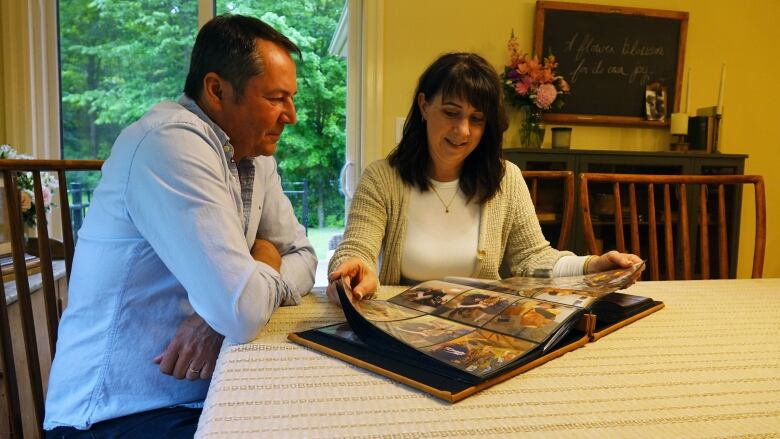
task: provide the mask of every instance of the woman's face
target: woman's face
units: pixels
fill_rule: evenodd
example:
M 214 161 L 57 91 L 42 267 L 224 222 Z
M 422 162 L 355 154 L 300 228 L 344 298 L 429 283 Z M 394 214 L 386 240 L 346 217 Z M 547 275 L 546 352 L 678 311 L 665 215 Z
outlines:
M 486 122 L 484 113 L 472 107 L 470 103 L 459 98 L 443 98 L 441 92 L 428 101 L 424 94 L 420 93 L 417 98 L 418 105 L 426 122 L 429 153 L 435 168 L 459 171 L 465 159 L 478 145 L 484 132 Z

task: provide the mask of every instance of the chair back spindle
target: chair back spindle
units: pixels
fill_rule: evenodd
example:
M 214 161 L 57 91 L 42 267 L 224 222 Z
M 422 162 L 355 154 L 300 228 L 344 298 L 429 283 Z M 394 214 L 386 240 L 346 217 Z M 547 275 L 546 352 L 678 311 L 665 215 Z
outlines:
M 44 195 L 43 175 L 49 173 L 57 174 L 59 186 L 63 241 L 63 249 L 66 268 L 65 279 L 69 279 L 74 249 L 73 231 L 71 227 L 67 186 L 66 171 L 100 171 L 103 161 L 33 160 L 18 160 L 0 159 L 0 170 L 3 180 L 12 258 L 14 278 L 13 283 L 16 289 L 16 311 L 12 312 L 6 294 L 8 284 L 0 282 L 0 363 L 7 416 L 10 424 L 11 434 L 15 437 L 43 437 L 44 397 L 50 363 L 42 363 L 42 358 L 52 359 L 55 354 L 58 326 L 62 310 L 62 300 L 56 287 L 53 255 Z M 33 249 L 25 246 L 25 233 L 19 179 L 22 174 L 32 179 L 33 199 L 37 248 Z M 34 301 L 30 286 L 30 277 L 26 252 L 37 251 L 40 267 L 41 301 Z M 46 331 L 36 330 L 36 315 L 41 316 Z M 39 347 L 39 335 L 44 335 L 48 338 L 45 346 Z M 13 338 L 16 333 L 21 333 L 20 339 Z M 18 314 L 18 322 L 11 317 Z M 23 350 L 18 344 L 23 344 Z
M 596 185 L 610 185 L 613 208 L 614 247 L 621 252 L 627 251 L 624 221 L 628 221 L 630 251 L 648 260 L 647 275 L 654 280 L 661 279 L 663 257 L 664 279 L 672 280 L 679 276 L 683 279 L 709 279 L 713 273 L 711 266 L 713 259 L 711 239 L 717 239 L 716 269 L 718 278 L 729 278 L 731 265 L 729 242 L 729 218 L 726 213 L 727 196 L 741 197 L 743 185 L 752 185 L 754 190 L 756 226 L 752 274 L 752 278 L 762 277 L 766 235 L 766 207 L 764 181 L 759 175 L 662 175 L 582 173 L 580 177 L 580 197 L 584 230 L 588 251 L 595 254 L 601 251 L 597 243 L 596 230 L 590 205 Z M 689 209 L 698 214 L 693 216 L 698 224 L 698 228 L 691 230 L 689 222 Z M 628 196 L 628 216 L 623 215 L 622 198 Z M 659 227 L 663 228 L 663 252 L 659 251 Z M 663 196 L 661 211 L 657 210 L 656 191 Z M 717 190 L 717 202 L 713 212 L 710 194 Z M 644 201 L 640 203 L 640 196 L 645 196 L 647 209 L 643 211 Z M 607 230 L 602 217 L 598 227 Z M 695 253 L 694 246 L 698 247 L 698 262 Z M 717 224 L 713 224 L 712 214 L 716 218 Z M 658 220 L 659 213 L 663 218 Z

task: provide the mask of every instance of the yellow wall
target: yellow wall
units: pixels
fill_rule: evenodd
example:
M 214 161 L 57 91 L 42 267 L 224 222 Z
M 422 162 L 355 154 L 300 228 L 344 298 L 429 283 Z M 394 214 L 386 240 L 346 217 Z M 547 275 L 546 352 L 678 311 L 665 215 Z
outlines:
M 780 233 L 771 219 L 780 213 L 780 172 L 776 171 L 780 145 L 778 139 L 777 104 L 780 100 L 780 60 L 778 56 L 780 2 L 773 0 L 747 0 L 713 3 L 708 0 L 649 0 L 643 1 L 611 0 L 602 4 L 689 11 L 689 20 L 685 66 L 693 69 L 691 109 L 716 104 L 722 61 L 727 63 L 721 150 L 726 153 L 744 153 L 749 155 L 745 173 L 764 175 L 768 187 L 767 212 L 768 221 L 767 254 L 764 270 L 764 277 L 780 277 Z M 494 0 L 483 2 L 468 0 L 392 0 L 385 3 L 384 36 L 383 139 L 385 155 L 394 145 L 395 118 L 406 116 L 419 74 L 440 54 L 451 51 L 472 51 L 480 53 L 498 69 L 503 66 L 506 56 L 506 42 L 513 28 L 522 46 L 531 51 L 535 2 L 531 0 Z M 664 129 L 574 126 L 572 147 L 577 149 L 665 150 L 669 147 L 669 133 Z M 741 242 L 753 242 L 753 196 L 746 193 L 742 217 Z M 749 277 L 752 258 L 752 245 L 742 245 L 739 257 L 739 277 Z M 516 145 L 518 123 L 514 121 L 505 135 L 505 146 Z M 549 134 L 544 143 L 549 148 Z

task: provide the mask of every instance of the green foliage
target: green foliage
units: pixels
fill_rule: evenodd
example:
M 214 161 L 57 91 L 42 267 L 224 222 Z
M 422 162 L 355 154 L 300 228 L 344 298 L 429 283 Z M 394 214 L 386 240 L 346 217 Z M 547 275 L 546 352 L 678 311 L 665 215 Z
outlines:
M 343 198 L 338 187 L 338 175 L 344 160 L 346 141 L 346 63 L 344 59 L 328 54 L 327 50 L 336 28 L 344 0 L 273 0 L 237 1 L 217 0 L 217 13 L 227 12 L 259 17 L 293 40 L 302 50 L 303 60 L 298 62 L 298 92 L 296 99 L 298 124 L 287 127 L 279 143 L 276 155 L 284 181 L 300 181 L 307 179 L 309 183 L 309 227 L 334 227 L 343 226 L 344 208 Z M 300 213 L 300 202 L 293 200 L 296 212 Z M 237 4 L 230 10 L 230 4 Z
M 175 5 L 168 1 L 151 0 L 118 1 L 100 0 L 59 0 L 63 134 L 63 156 L 67 158 L 106 158 L 115 139 L 122 128 L 138 119 L 153 105 L 165 98 L 174 99 L 181 93 L 189 62 L 189 56 L 197 27 L 197 2 L 181 2 Z
M 175 99 L 181 94 L 189 63 L 189 56 L 197 30 L 197 2 L 161 0 L 59 0 L 61 63 L 63 142 L 63 157 L 73 159 L 106 158 L 115 139 L 123 128 L 139 118 L 152 106 L 163 99 Z M 311 191 L 309 195 L 310 226 L 338 225 L 343 223 L 343 199 L 338 189 L 337 181 L 345 150 L 346 61 L 326 53 L 345 0 L 296 0 L 230 1 L 218 0 L 217 11 L 256 16 L 267 22 L 296 42 L 302 48 L 303 60 L 298 62 L 298 94 L 296 98 L 299 124 L 287 128 L 278 146 L 277 156 L 284 179 L 288 181 L 308 180 Z M 87 176 L 84 185 L 93 185 L 95 177 Z M 293 201 L 300 217 L 301 203 Z

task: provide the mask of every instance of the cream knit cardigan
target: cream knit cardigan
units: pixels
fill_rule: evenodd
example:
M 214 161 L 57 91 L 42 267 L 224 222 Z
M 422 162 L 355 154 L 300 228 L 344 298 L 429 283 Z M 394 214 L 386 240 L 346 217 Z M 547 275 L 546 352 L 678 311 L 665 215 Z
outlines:
M 544 237 L 535 213 L 527 186 L 518 167 L 510 162 L 504 161 L 506 172 L 496 196 L 481 206 L 477 262 L 471 277 L 490 279 L 500 279 L 499 271 L 509 276 L 551 277 L 553 265 L 559 258 L 573 253 L 556 251 Z M 361 178 L 352 203 L 344 236 L 329 264 L 329 272 L 333 271 L 345 260 L 351 257 L 357 257 L 372 267 L 377 267 L 377 259 L 382 260 L 378 278 L 384 285 L 398 285 L 401 280 L 401 255 L 406 236 L 410 188 L 385 159 L 370 164 Z

